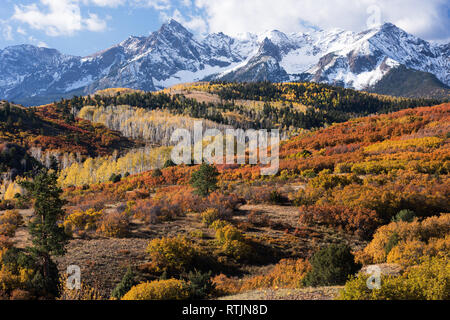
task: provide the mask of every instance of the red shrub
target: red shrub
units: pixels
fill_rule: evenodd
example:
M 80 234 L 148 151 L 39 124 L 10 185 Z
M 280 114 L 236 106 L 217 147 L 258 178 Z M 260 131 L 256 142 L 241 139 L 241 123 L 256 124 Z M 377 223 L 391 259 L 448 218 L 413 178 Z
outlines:
M 375 211 L 363 208 L 352 208 L 334 205 L 314 205 L 310 206 L 304 206 L 300 207 L 300 216 L 299 223 L 306 225 L 310 225 L 314 223 L 321 224 L 337 228 L 341 228 L 348 232 L 354 233 L 362 238 L 370 238 L 373 233 L 379 225 L 379 220 Z

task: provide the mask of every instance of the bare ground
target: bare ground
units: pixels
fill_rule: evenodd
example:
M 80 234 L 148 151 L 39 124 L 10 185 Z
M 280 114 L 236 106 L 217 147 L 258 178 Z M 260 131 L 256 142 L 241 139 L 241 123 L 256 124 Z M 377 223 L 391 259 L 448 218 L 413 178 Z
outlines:
M 122 278 L 129 266 L 138 265 L 148 262 L 145 255 L 145 249 L 149 240 L 141 239 L 96 239 L 94 240 L 71 240 L 67 248 L 67 253 L 62 257 L 56 257 L 55 259 L 61 274 L 65 273 L 69 265 L 78 265 L 81 269 L 82 282 L 87 284 L 99 290 L 102 295 L 108 298 L 112 290 L 115 286 Z
M 269 289 L 257 290 L 244 293 L 236 295 L 223 297 L 218 300 L 332 300 L 336 299 L 340 290 L 344 287 L 320 287 L 318 288 L 290 289 Z

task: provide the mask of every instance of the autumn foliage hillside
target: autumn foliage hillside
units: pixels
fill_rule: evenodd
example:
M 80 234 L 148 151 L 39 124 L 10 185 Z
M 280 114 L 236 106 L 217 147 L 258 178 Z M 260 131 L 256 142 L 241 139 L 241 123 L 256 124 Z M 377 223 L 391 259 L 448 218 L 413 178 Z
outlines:
M 76 97 L 33 109 L 25 109 L 3 103 L 0 109 L 2 139 L 9 143 L 0 144 L 1 159 L 12 167 L 21 167 L 10 151 L 16 148 L 23 157 L 25 150 L 20 145 L 44 149 L 61 149 L 60 166 L 47 156 L 38 156 L 50 170 L 53 183 L 64 188 L 58 220 L 59 232 L 70 239 L 67 252 L 56 260 L 61 272 L 71 264 L 83 267 L 83 289 L 75 295 L 67 290 L 60 294 L 61 299 L 189 299 L 206 299 L 264 289 L 302 289 L 306 286 L 345 286 L 339 297 L 344 299 L 448 299 L 449 274 L 450 152 L 450 103 L 420 107 L 420 100 L 394 99 L 312 84 L 246 84 L 200 83 L 180 90 L 199 90 L 218 100 L 207 104 L 174 92 L 149 93 L 109 90 L 92 97 Z M 137 146 L 136 142 L 110 129 L 114 126 L 124 134 L 133 137 L 162 139 L 169 130 L 198 118 L 206 119 L 212 127 L 277 128 L 290 131 L 280 146 L 279 172 L 272 176 L 261 176 L 261 165 L 177 165 L 170 160 L 172 146 L 143 148 L 119 154 L 124 149 Z M 34 292 L 36 284 L 21 275 L 28 273 L 21 259 L 15 258 L 17 244 L 28 246 L 20 210 L 32 208 L 34 200 L 26 193 L 8 186 L 4 209 L 18 209 L 0 211 L 0 298 L 20 298 Z M 368 292 L 365 272 L 357 273 L 361 267 L 376 264 L 395 264 L 400 271 L 395 275 L 383 276 L 383 290 Z M 74 113 L 101 122 L 110 128 L 77 118 Z M 25 163 L 30 173 L 35 170 L 34 163 Z M 77 152 L 87 156 L 84 160 L 76 156 Z
M 218 189 L 207 196 L 199 196 L 190 180 L 199 167 L 167 165 L 163 168 L 125 177 L 116 181 L 65 188 L 64 198 L 68 200 L 64 225 L 72 237 L 126 237 L 135 232 L 149 232 L 151 240 L 146 248 L 153 263 L 139 267 L 146 276 L 156 280 L 164 273 L 176 279 L 188 279 L 187 271 L 195 269 L 212 270 L 211 279 L 216 287 L 215 295 L 235 294 L 262 288 L 301 288 L 307 283 L 305 279 L 314 279 L 314 254 L 334 243 L 349 244 L 353 252 L 346 255 L 361 265 L 376 263 L 393 263 L 404 272 L 401 276 L 385 278 L 387 291 L 367 292 L 365 284 L 367 279 L 364 275 L 356 275 L 347 284 L 341 295 L 342 299 L 446 298 L 445 287 L 449 282 L 448 266 L 450 194 L 450 150 L 449 145 L 450 104 L 402 110 L 398 112 L 355 119 L 321 129 L 307 132 L 283 142 L 280 149 L 280 169 L 278 175 L 266 177 L 260 175 L 260 167 L 251 165 L 218 165 Z M 241 271 L 258 270 L 238 280 L 233 267 Z M 135 287 L 130 293 L 159 285 L 157 281 Z M 276 265 L 263 271 L 259 266 L 271 263 Z M 167 260 L 168 255 L 176 255 L 177 261 Z M 112 207 L 123 214 L 111 212 Z
M 278 175 L 271 177 L 261 177 L 259 166 L 241 165 L 218 165 L 220 173 L 219 181 L 223 192 L 235 194 L 251 202 L 264 202 L 270 198 L 270 193 L 287 184 L 306 184 L 298 193 L 288 195 L 305 213 L 305 221 L 320 219 L 323 223 L 368 236 L 380 225 L 388 221 L 404 208 L 414 210 L 418 216 L 428 216 L 448 211 L 450 195 L 448 174 L 450 169 L 449 129 L 450 125 L 450 103 L 437 106 L 403 110 L 390 114 L 356 119 L 313 132 L 306 133 L 282 143 L 280 154 L 280 169 Z M 179 166 L 162 169 L 158 176 L 152 171 L 132 176 L 114 184 L 109 183 L 94 185 L 87 189 L 72 189 L 67 193 L 70 197 L 76 194 L 74 204 L 80 205 L 83 201 L 101 203 L 144 198 L 157 190 L 163 195 L 186 189 L 192 172 L 196 167 Z
M 10 143 L 16 143 L 24 147 L 29 148 L 33 147 L 42 149 L 42 151 L 49 150 L 58 151 L 64 153 L 78 153 L 85 156 L 92 156 L 112 154 L 114 150 L 121 150 L 133 147 L 135 146 L 135 142 L 120 135 L 120 133 L 112 131 L 99 124 L 94 124 L 84 120 L 73 117 L 69 112 L 57 109 L 54 105 L 50 105 L 33 108 L 23 108 L 19 106 L 14 106 L 6 102 L 0 103 L 0 140 Z

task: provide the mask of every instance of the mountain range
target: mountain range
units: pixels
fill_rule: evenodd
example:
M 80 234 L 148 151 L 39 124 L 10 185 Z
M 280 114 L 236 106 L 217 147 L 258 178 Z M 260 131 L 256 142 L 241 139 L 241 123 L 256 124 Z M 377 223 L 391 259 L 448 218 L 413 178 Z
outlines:
M 390 23 L 358 33 L 339 29 L 327 30 L 312 29 L 307 32 L 292 33 L 288 34 L 276 30 L 258 34 L 247 33 L 232 37 L 219 32 L 203 36 L 194 35 L 175 20 L 171 20 L 147 37 L 131 37 L 108 49 L 86 57 L 81 57 L 63 54 L 56 50 L 28 45 L 11 46 L 0 51 L 0 98 L 28 105 L 44 104 L 63 97 L 91 94 L 101 89 L 121 87 L 151 91 L 162 89 L 180 83 L 204 80 L 285 82 L 292 81 L 311 81 L 386 94 L 414 97 L 414 96 L 448 98 L 450 94 L 450 44 L 434 44 L 409 34 Z

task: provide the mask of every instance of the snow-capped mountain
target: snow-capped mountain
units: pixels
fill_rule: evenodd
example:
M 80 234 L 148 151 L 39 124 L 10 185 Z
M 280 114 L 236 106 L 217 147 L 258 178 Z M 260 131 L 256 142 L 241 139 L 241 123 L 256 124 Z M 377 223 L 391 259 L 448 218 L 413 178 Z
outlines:
M 377 84 L 392 70 L 400 66 L 429 73 L 437 77 L 446 86 L 450 85 L 450 45 L 434 45 L 409 34 L 391 24 L 385 24 L 379 27 L 358 33 L 335 29 L 326 31 L 312 28 L 310 32 L 286 34 L 276 30 L 257 35 L 247 33 L 233 38 L 222 33 L 211 34 L 204 37 L 195 36 L 176 21 L 172 20 L 148 37 L 131 37 L 111 48 L 87 57 L 79 57 L 61 54 L 57 50 L 24 45 L 10 47 L 0 50 L 0 98 L 28 104 L 49 102 L 64 96 L 76 94 L 91 94 L 98 90 L 113 87 L 125 87 L 152 91 L 168 87 L 178 83 L 189 82 L 207 79 L 217 79 L 235 81 L 287 81 L 304 80 L 328 83 L 358 89 L 366 89 Z
M 256 65 L 261 71 L 265 68 L 271 72 L 265 75 L 266 80 L 275 81 L 304 80 L 334 84 L 357 89 L 365 89 L 376 84 L 391 70 L 402 65 L 408 68 L 423 71 L 433 74 L 446 85 L 450 85 L 450 65 L 449 46 L 436 46 L 406 33 L 392 24 L 387 23 L 377 28 L 358 33 L 340 30 L 322 31 L 313 31 L 309 33 L 285 34 L 278 31 L 273 31 L 265 34 L 258 53 L 252 58 L 248 64 L 230 73 L 226 72 L 218 77 L 228 80 L 247 80 L 255 74 L 255 81 L 265 77 L 260 73 L 253 72 Z

